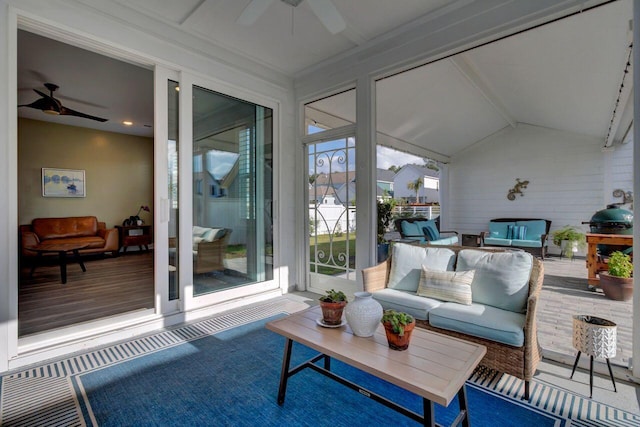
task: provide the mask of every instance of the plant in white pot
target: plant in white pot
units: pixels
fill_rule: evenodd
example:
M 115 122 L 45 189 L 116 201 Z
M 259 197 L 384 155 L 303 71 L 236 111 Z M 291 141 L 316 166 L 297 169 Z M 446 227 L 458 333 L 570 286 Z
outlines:
M 607 297 L 614 300 L 623 301 L 627 301 L 631 299 L 633 294 L 633 264 L 630 256 L 620 251 L 615 251 L 610 256 L 607 263 L 608 267 L 608 272 L 599 272 L 600 282 L 600 286 Z
M 574 226 L 566 225 L 560 229 L 553 231 L 552 234 L 553 243 L 561 249 L 561 255 L 565 255 L 569 259 L 573 258 L 574 254 L 580 250 L 584 251 L 586 248 L 586 234 L 578 228 Z

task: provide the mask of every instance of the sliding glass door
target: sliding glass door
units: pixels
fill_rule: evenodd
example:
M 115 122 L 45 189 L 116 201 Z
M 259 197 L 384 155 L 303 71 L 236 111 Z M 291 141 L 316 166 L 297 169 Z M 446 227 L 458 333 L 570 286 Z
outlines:
M 273 110 L 194 85 L 193 89 L 192 186 L 192 220 L 193 296 L 209 294 L 273 279 L 272 158 Z

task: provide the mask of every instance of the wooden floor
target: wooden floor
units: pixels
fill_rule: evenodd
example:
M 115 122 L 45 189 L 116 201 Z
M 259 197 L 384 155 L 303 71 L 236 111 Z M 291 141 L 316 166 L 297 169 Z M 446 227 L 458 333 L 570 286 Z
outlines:
M 154 308 L 153 252 L 135 252 L 114 258 L 108 256 L 83 259 L 87 271 L 83 272 L 78 264 L 69 264 L 67 268 L 67 283 L 62 285 L 59 266 L 53 264 L 37 267 L 31 279 L 28 267 L 21 268 L 18 302 L 18 328 L 20 337 L 48 330 L 136 310 Z

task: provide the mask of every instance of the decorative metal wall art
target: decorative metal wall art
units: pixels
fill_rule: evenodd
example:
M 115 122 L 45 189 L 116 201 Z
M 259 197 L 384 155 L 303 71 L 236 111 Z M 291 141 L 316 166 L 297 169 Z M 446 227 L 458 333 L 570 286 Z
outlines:
M 617 189 L 613 191 L 613 197 L 618 198 L 623 198 L 623 200 L 620 204 L 628 204 L 633 203 L 633 193 L 634 192 L 630 191 L 625 192 L 625 191 L 621 189 Z
M 527 180 L 521 181 L 520 178 L 516 178 L 516 183 L 514 187 L 508 191 L 507 198 L 508 200 L 512 201 L 516 199 L 516 194 L 519 194 L 521 197 L 524 196 L 522 190 L 527 188 L 528 183 L 530 182 Z

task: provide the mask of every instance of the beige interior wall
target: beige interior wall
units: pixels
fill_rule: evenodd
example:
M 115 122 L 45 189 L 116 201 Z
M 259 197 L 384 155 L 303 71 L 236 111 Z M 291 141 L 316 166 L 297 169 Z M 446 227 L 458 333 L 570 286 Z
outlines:
M 33 218 L 95 215 L 109 227 L 121 224 L 124 219 L 136 214 L 141 205 L 149 205 L 151 212 L 142 212 L 140 216 L 148 224 L 153 223 L 153 138 L 133 136 L 28 119 L 18 119 L 18 184 L 19 198 L 18 215 L 20 224 L 28 224 Z M 85 170 L 86 198 L 42 197 L 41 171 L 43 167 Z

